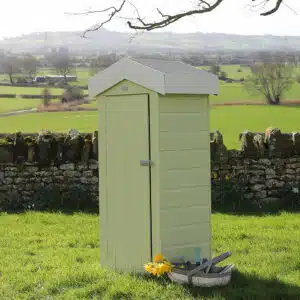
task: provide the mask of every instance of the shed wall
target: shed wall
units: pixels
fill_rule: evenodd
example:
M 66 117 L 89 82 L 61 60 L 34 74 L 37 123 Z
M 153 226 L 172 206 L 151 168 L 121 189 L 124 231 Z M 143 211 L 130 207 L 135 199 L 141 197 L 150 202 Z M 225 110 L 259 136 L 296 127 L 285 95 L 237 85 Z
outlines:
M 211 223 L 210 217 L 211 213 L 210 176 L 209 119 L 209 103 L 208 96 L 190 95 L 170 95 L 160 96 L 159 107 L 159 121 L 160 193 L 161 245 L 163 253 L 168 259 L 173 260 L 183 256 L 185 260 L 195 261 L 195 248 L 200 247 L 201 251 L 201 257 L 211 258 Z

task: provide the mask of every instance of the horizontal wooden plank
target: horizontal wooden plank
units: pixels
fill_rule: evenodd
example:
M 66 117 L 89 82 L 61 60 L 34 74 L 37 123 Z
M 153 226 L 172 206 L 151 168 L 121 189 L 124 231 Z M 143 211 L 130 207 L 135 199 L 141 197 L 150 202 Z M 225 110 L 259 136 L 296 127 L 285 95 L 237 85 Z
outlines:
M 172 133 L 168 132 L 161 132 L 159 139 L 160 143 L 159 145 L 161 151 L 168 150 L 177 150 L 200 149 L 205 149 L 210 150 L 210 142 L 209 144 L 210 135 L 209 131 L 200 131 L 198 132 L 188 132 L 184 133 L 176 132 Z
M 162 172 L 161 175 L 161 186 L 165 189 L 177 188 L 184 187 L 206 186 L 210 185 L 211 176 L 210 171 L 209 169 L 205 168 L 194 168 L 190 169 L 180 169 Z
M 193 113 L 196 112 L 200 112 L 207 108 L 208 106 L 208 97 L 204 95 L 168 95 L 166 96 L 160 96 L 160 110 L 162 113 L 167 112 L 189 112 Z
M 209 131 L 209 123 L 208 112 L 202 112 L 200 113 L 160 113 L 159 123 L 160 125 L 160 132 L 182 132 L 189 133 L 187 132 Z
M 166 209 L 174 207 L 186 207 L 206 205 L 210 205 L 211 193 L 211 189 L 209 185 L 205 186 L 201 186 L 181 188 L 172 189 L 166 190 L 168 189 L 163 189 L 160 196 L 161 202 L 161 210 Z
M 206 242 L 210 241 L 211 236 L 210 235 L 210 223 L 198 223 L 187 226 L 181 227 L 175 227 L 170 230 L 166 230 L 162 229 L 161 236 L 163 243 L 163 247 L 174 247 L 188 244 Z
M 170 208 L 166 210 L 162 210 L 160 213 L 161 219 L 161 228 L 165 230 L 186 226 L 192 224 L 196 224 L 200 222 L 203 223 L 210 221 L 210 215 L 211 209 L 209 205 L 206 206 L 188 207 Z
M 164 151 L 160 152 L 160 167 L 161 171 L 167 170 L 178 169 L 186 169 L 198 167 L 206 168 L 210 168 L 210 154 L 209 149 L 192 149 L 173 151 Z

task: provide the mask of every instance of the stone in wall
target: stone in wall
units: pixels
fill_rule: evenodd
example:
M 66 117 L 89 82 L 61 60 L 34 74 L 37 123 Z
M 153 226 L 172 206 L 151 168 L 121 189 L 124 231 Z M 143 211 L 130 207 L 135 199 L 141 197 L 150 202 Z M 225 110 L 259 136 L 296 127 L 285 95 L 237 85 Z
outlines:
M 264 138 L 264 134 L 260 133 L 256 133 L 245 131 L 239 135 L 239 139 L 241 142 L 241 152 L 244 157 L 257 159 L 261 157 L 264 157 L 266 149 L 265 150 Z
M 289 133 L 282 133 L 280 129 L 276 128 L 271 128 L 266 131 L 266 135 L 265 140 L 268 145 L 268 153 L 269 157 L 287 158 L 292 157 L 295 151 L 293 139 L 293 134 Z
M 228 161 L 228 152 L 226 147 L 224 144 L 223 140 L 223 136 L 218 130 L 213 134 L 211 144 L 211 156 L 213 161 L 225 163 Z

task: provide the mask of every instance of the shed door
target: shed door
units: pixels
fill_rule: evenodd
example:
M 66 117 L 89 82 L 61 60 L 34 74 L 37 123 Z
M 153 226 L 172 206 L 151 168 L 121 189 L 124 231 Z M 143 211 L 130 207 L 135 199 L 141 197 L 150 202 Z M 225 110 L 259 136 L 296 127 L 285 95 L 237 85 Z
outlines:
M 149 160 L 150 153 L 149 148 L 149 126 L 148 95 L 123 95 L 121 96 L 108 96 L 106 103 L 106 122 L 107 126 L 106 130 L 107 146 L 107 201 L 108 243 L 108 250 L 113 260 L 112 264 L 118 269 L 124 270 L 141 269 L 144 263 L 148 261 L 151 255 L 150 194 L 150 170 L 148 166 L 141 166 L 140 160 Z

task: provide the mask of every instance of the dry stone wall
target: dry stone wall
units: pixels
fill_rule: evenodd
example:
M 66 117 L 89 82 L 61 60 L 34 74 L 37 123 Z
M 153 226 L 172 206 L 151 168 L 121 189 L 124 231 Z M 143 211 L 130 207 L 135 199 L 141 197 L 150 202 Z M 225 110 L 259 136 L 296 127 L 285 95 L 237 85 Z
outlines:
M 98 161 L 91 160 L 86 163 L 63 163 L 58 165 L 53 163 L 47 166 L 41 166 L 37 163 L 25 163 L 21 165 L 13 163 L 5 163 L 0 164 L 0 211 L 21 211 L 25 209 L 48 210 L 63 210 L 68 209 L 72 210 L 77 209 L 94 211 L 98 209 L 99 198 L 98 177 Z
M 224 144 L 222 134 L 218 131 L 211 134 L 211 147 L 212 191 L 212 198 L 215 205 L 227 206 L 231 209 L 238 209 L 244 206 L 249 209 L 263 209 L 263 208 L 300 210 L 300 133 L 281 133 L 280 129 L 276 128 L 269 128 L 264 132 L 260 133 L 246 132 L 240 134 L 241 146 L 241 150 L 228 150 Z
M 98 149 L 98 132 L 80 134 L 75 130 L 71 130 L 68 134 L 41 132 L 37 134 L 27 134 L 17 133 L 12 135 L 0 134 L 0 211 L 18 211 L 26 209 L 47 210 L 62 210 L 69 209 L 90 210 L 97 211 L 99 202 Z M 213 208 L 226 207 L 230 210 L 248 209 L 252 210 L 278 208 L 300 210 L 300 135 L 296 133 L 290 134 L 281 133 L 279 129 L 269 129 L 262 133 L 255 133 L 245 132 L 240 135 L 241 143 L 241 150 L 228 150 L 224 144 L 222 134 L 218 131 L 211 134 L 211 168 Z

